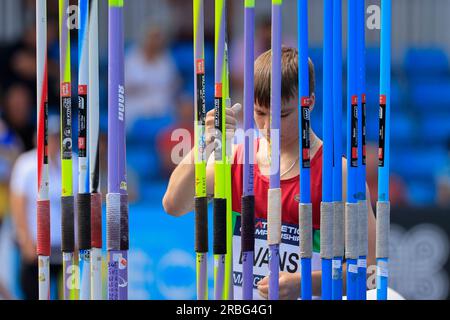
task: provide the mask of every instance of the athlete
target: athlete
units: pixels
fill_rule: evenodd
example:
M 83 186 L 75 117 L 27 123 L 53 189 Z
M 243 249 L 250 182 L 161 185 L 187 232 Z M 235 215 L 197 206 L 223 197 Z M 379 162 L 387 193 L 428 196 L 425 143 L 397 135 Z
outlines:
M 296 49 L 284 47 L 282 51 L 282 95 L 280 163 L 282 198 L 282 223 L 286 225 L 293 225 L 298 226 L 299 182 L 300 167 L 299 163 L 298 82 L 298 53 Z M 260 134 L 255 144 L 255 165 L 254 170 L 255 202 L 255 215 L 257 219 L 267 219 L 267 198 L 269 186 L 270 165 L 269 160 L 267 132 L 270 127 L 271 65 L 271 51 L 266 51 L 255 61 L 255 94 L 254 117 L 257 128 Z M 164 209 L 170 215 L 178 217 L 194 211 L 194 185 L 195 177 L 194 156 L 193 149 L 177 167 L 172 174 L 163 202 Z M 311 128 L 310 136 L 311 142 L 311 189 L 313 209 L 313 226 L 315 235 L 319 235 L 320 225 L 320 205 L 322 198 L 322 149 L 323 143 Z M 240 214 L 243 183 L 243 145 L 236 145 L 233 150 L 232 179 L 232 202 L 233 212 Z M 280 272 L 279 287 L 280 299 L 289 300 L 294 300 L 299 298 L 301 279 L 300 273 Z M 214 158 L 212 154 L 214 141 L 214 109 L 207 114 L 206 123 L 208 151 L 207 184 L 208 194 L 214 194 Z M 369 234 L 369 253 L 367 261 L 369 266 L 375 265 L 375 232 L 376 222 L 370 200 L 370 195 L 367 187 Z M 239 104 L 227 110 L 227 132 L 235 130 L 237 125 L 237 119 L 241 108 Z M 313 263 L 313 296 L 321 296 L 321 274 L 320 263 Z M 310 59 L 309 66 L 311 109 L 315 108 L 315 72 L 313 63 Z M 257 283 L 258 291 L 263 300 L 268 298 L 268 276 Z M 347 163 L 343 157 L 343 176 L 344 204 L 345 199 Z M 318 261 L 320 249 L 315 246 L 315 260 Z

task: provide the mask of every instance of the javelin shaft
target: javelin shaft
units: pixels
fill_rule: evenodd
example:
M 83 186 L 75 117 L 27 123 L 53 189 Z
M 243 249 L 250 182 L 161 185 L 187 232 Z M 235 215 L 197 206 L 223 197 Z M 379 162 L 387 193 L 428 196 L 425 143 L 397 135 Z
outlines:
M 268 241 L 270 254 L 269 255 L 269 300 L 279 300 L 279 248 L 281 241 L 281 198 L 280 175 L 280 146 L 281 116 L 281 80 L 282 70 L 281 66 L 282 40 L 282 0 L 272 0 L 272 61 L 271 94 L 270 134 L 270 157 L 271 163 L 270 188 L 268 192 Z
M 246 135 L 244 150 L 244 169 L 242 207 L 242 238 L 241 246 L 243 266 L 243 300 L 253 300 L 253 270 L 255 239 L 255 224 L 254 209 L 255 205 L 254 188 L 254 159 L 253 161 L 254 150 L 254 72 L 255 10 L 255 0 L 246 0 L 244 3 L 245 26 L 244 35 L 245 39 L 244 56 L 245 63 L 244 68 L 244 128 Z
M 342 136 L 342 42 L 342 0 L 335 0 L 333 3 L 333 94 L 333 123 L 334 145 L 333 182 L 333 203 L 334 209 L 333 232 L 333 255 L 332 276 L 333 280 L 332 285 L 332 300 L 342 300 L 343 294 L 343 285 L 342 268 L 344 252 L 344 209 L 342 201 L 342 157 L 343 153 Z
M 78 55 L 79 59 L 78 104 L 78 172 L 79 186 L 77 202 L 78 214 L 78 237 L 80 281 L 80 300 L 90 300 L 91 286 L 90 282 L 91 278 L 91 263 L 90 258 L 91 250 L 91 196 L 89 192 L 90 187 L 89 170 L 88 137 L 88 121 L 87 117 L 89 108 L 88 103 L 89 61 L 89 52 L 88 48 L 89 42 L 88 26 L 89 8 L 88 0 L 79 0 L 79 34 Z
M 216 0 L 215 5 L 215 131 L 215 167 L 214 230 L 214 258 L 215 262 L 214 269 L 214 295 L 216 300 L 222 300 L 225 293 L 225 263 L 227 251 L 227 213 L 225 165 L 226 159 L 226 146 L 225 127 L 226 115 L 224 105 L 224 96 L 223 83 L 225 67 L 225 4 L 224 0 Z
M 88 137 L 89 166 L 90 174 L 91 212 L 91 300 L 102 300 L 103 293 L 102 286 L 102 196 L 100 192 L 99 147 L 99 130 L 100 126 L 99 119 L 99 61 L 98 38 L 98 0 L 90 0 L 89 17 L 89 82 L 88 103 L 89 107 L 88 112 L 88 128 L 89 132 Z
M 333 146 L 333 0 L 325 0 L 324 11 L 324 50 L 323 59 L 324 68 L 323 72 L 324 84 L 324 90 L 323 99 L 324 103 L 323 120 L 323 170 L 321 217 L 321 237 L 322 281 L 322 300 L 331 300 L 332 296 L 332 269 L 333 247 L 333 215 L 332 190 L 333 186 L 332 182 L 333 154 L 334 147 Z
M 347 136 L 347 171 L 348 175 L 347 184 L 347 201 L 345 211 L 345 236 L 347 267 L 347 298 L 355 301 L 358 297 L 357 291 L 358 285 L 358 269 L 357 265 L 358 253 L 358 215 L 357 192 L 358 145 L 358 121 L 357 117 L 358 113 L 358 105 L 356 67 L 356 0 L 349 0 L 348 6 L 348 83 Z
M 391 76 L 391 0 L 383 0 L 381 4 L 382 8 L 381 50 L 380 100 L 379 155 L 379 178 L 377 212 L 377 241 L 376 246 L 377 268 L 377 296 L 378 300 L 387 300 L 388 284 L 389 233 L 390 227 L 389 177 L 390 163 L 390 124 L 391 120 L 390 116 L 391 108 L 390 94 Z
M 47 5 L 46 0 L 38 0 L 36 4 L 36 15 L 37 75 L 37 110 L 38 118 L 37 125 L 38 129 L 37 136 L 38 154 L 37 158 L 38 164 L 38 188 L 37 211 L 37 248 L 38 260 L 39 300 L 50 300 L 50 270 L 49 261 L 51 252 L 50 233 L 50 212 L 49 189 L 49 166 L 47 150 L 48 150 L 48 129 L 47 125 L 48 117 L 48 90 L 47 67 Z
M 108 300 L 128 300 L 128 249 L 129 245 L 128 234 L 128 204 L 126 170 L 125 122 L 125 97 L 124 74 L 124 53 L 123 0 L 109 0 L 109 100 L 108 105 L 109 111 L 108 146 L 108 185 L 107 208 L 108 274 Z
M 366 194 L 366 107 L 365 84 L 365 8 L 364 1 L 357 1 L 357 62 L 358 82 L 357 87 L 359 100 L 358 115 L 358 167 L 357 179 L 359 199 L 358 206 L 359 215 L 358 224 L 358 240 L 359 246 L 358 269 L 358 295 L 359 300 L 367 300 L 367 284 L 366 286 L 367 270 L 368 238 L 368 208 Z
M 206 117 L 205 84 L 205 69 L 204 46 L 204 0 L 193 0 L 194 24 L 194 66 L 196 71 L 194 76 L 195 96 L 195 119 L 194 123 L 195 137 L 195 170 L 196 180 L 195 184 L 196 188 L 195 203 L 195 224 L 196 246 L 195 250 L 197 255 L 196 264 L 197 262 L 197 300 L 208 300 L 207 265 L 208 243 L 208 214 L 207 199 L 206 176 L 206 150 L 205 121 Z
M 68 20 L 69 0 L 59 0 L 59 19 L 60 41 L 60 68 L 61 126 L 61 160 L 62 182 L 62 196 L 61 200 L 62 220 L 62 245 L 63 259 L 64 281 L 64 300 L 75 299 L 77 294 L 78 284 L 75 271 L 76 267 L 74 259 L 75 242 L 74 231 L 74 208 L 73 185 L 73 156 L 72 152 L 73 142 L 72 134 L 71 69 L 70 40 L 70 31 L 68 27 Z
M 299 65 L 299 93 L 300 98 L 299 115 L 299 122 L 300 126 L 299 135 L 299 146 L 301 162 L 300 165 L 300 188 L 301 192 L 300 196 L 299 213 L 300 242 L 301 274 L 301 296 L 302 300 L 312 300 L 312 264 L 311 262 L 313 254 L 312 215 L 311 192 L 310 171 L 311 166 L 310 151 L 311 146 L 310 139 L 310 97 L 309 74 L 309 49 L 308 6 L 307 0 L 298 0 L 298 21 Z

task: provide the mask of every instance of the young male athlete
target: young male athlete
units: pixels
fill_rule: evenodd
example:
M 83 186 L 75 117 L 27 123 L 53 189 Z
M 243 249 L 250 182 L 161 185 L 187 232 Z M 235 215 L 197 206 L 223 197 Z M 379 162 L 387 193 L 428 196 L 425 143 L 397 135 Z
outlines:
M 293 48 L 282 48 L 282 97 L 280 162 L 282 198 L 282 224 L 298 226 L 299 176 L 299 158 L 298 87 L 298 51 Z M 269 175 L 270 169 L 268 149 L 267 132 L 270 126 L 271 64 L 271 52 L 267 51 L 255 61 L 255 106 L 254 117 L 257 128 L 261 134 L 255 144 L 255 166 L 254 171 L 255 203 L 255 215 L 257 219 L 267 219 L 267 198 L 269 186 Z M 167 213 L 174 216 L 180 216 L 193 211 L 194 186 L 195 172 L 193 151 L 191 151 L 172 174 L 163 202 L 164 207 Z M 313 225 L 316 236 L 320 228 L 320 205 L 322 198 L 322 142 L 311 129 L 311 189 L 313 209 Z M 241 201 L 243 185 L 243 145 L 238 145 L 233 151 L 232 180 L 232 202 L 233 212 L 241 213 Z M 279 281 L 280 299 L 299 299 L 301 280 L 300 273 L 281 272 Z M 367 262 L 369 266 L 375 265 L 375 232 L 376 222 L 370 200 L 370 195 L 367 190 L 367 195 L 369 211 L 369 254 Z M 319 254 L 320 250 L 316 246 L 313 261 L 313 294 L 321 297 L 321 275 Z M 227 131 L 236 129 L 236 121 L 241 105 L 236 105 L 227 111 Z M 207 114 L 206 124 L 208 145 L 212 146 L 213 142 L 214 122 L 214 110 Z M 315 72 L 312 60 L 309 64 L 311 106 L 313 110 L 315 101 Z M 213 194 L 214 186 L 214 167 L 212 159 L 207 166 L 207 182 L 208 194 Z M 258 282 L 258 290 L 261 297 L 267 299 L 268 295 L 268 277 Z M 346 198 L 346 160 L 343 158 L 343 177 L 344 203 Z

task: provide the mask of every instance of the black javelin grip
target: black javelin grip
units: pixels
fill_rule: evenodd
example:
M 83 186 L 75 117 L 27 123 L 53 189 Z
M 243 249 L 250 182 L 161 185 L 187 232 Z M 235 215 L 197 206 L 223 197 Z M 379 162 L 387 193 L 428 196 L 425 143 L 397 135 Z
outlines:
M 255 247 L 255 242 L 254 238 L 255 232 L 255 218 L 254 214 L 255 210 L 255 196 L 242 196 L 242 221 L 241 228 L 242 240 L 241 238 L 242 246 L 242 252 L 253 252 Z
M 213 250 L 214 255 L 223 255 L 227 253 L 226 246 L 226 227 L 227 229 L 226 222 L 226 199 L 214 199 L 214 222 L 213 220 L 214 228 Z
M 129 250 L 129 218 L 128 199 L 128 195 L 126 194 L 121 194 L 120 199 L 120 250 L 125 251 Z
M 91 249 L 92 244 L 91 243 L 91 194 L 78 194 L 77 200 L 78 218 L 78 240 L 79 250 L 87 250 Z
M 61 220 L 62 242 L 62 252 L 67 253 L 74 252 L 75 248 L 74 211 L 74 196 L 68 197 L 61 197 Z
M 208 210 L 207 205 L 208 207 L 208 201 L 207 197 L 199 197 L 195 199 L 195 227 L 196 225 L 195 232 L 195 251 L 198 253 L 208 253 Z

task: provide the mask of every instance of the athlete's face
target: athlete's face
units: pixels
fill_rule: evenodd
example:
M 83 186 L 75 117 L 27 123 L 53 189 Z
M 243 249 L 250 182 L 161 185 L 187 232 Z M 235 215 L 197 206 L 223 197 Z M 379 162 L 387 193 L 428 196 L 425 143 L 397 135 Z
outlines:
M 288 147 L 298 142 L 299 134 L 299 123 L 298 106 L 298 102 L 297 98 L 295 98 L 282 105 L 281 116 L 281 144 Z M 270 128 L 270 109 L 265 107 L 260 106 L 257 104 L 255 104 L 254 118 L 257 126 L 263 135 L 267 138 L 268 131 Z M 314 106 L 315 97 L 312 95 L 312 106 Z

